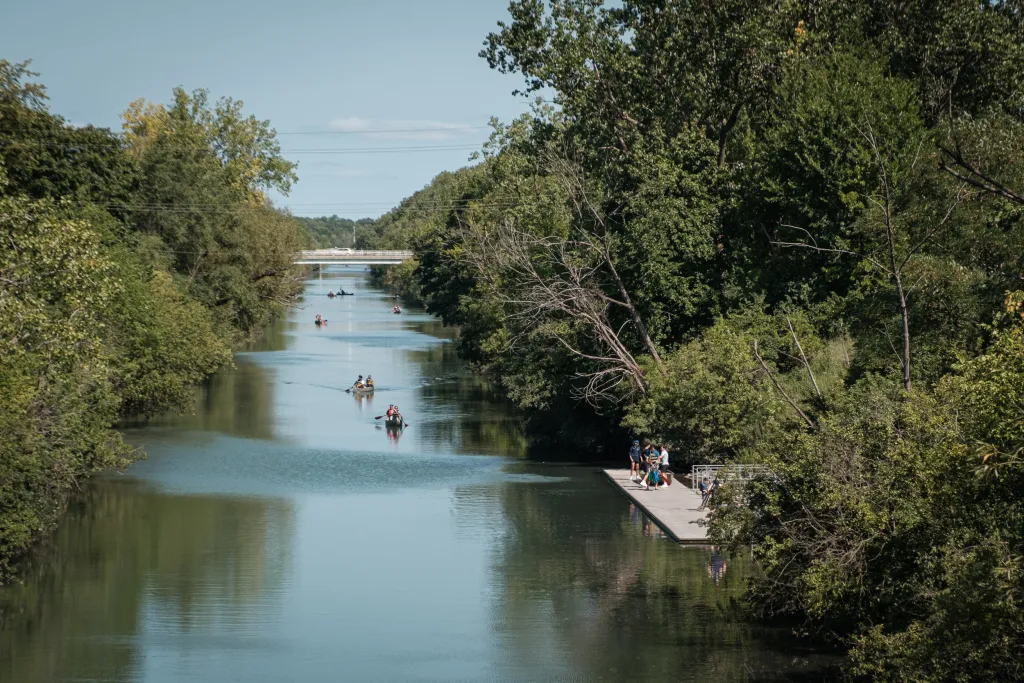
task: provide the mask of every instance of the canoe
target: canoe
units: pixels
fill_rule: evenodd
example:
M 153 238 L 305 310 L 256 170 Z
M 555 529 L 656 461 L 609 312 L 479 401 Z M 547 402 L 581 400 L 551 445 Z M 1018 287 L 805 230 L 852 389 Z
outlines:
M 344 292 L 336 294 L 336 296 L 352 296 L 355 294 L 353 293 Z
M 373 393 L 376 387 L 364 387 L 358 388 L 354 386 L 347 390 L 354 394 L 359 394 L 363 395 Z
M 387 427 L 394 429 L 401 429 L 403 425 L 403 419 L 400 414 L 392 417 L 388 417 L 385 421 Z

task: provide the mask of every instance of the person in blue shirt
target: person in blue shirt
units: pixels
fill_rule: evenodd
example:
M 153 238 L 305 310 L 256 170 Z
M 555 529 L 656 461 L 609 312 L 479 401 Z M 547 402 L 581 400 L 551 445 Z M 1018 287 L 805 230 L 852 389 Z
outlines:
M 641 446 L 639 440 L 634 440 L 629 452 L 630 466 L 630 481 L 636 481 L 640 479 Z

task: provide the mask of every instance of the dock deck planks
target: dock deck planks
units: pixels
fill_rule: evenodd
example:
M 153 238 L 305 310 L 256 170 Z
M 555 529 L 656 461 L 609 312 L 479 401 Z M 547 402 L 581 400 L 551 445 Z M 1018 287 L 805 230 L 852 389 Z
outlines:
M 678 543 L 707 543 L 707 528 L 698 523 L 707 517 L 707 511 L 698 510 L 700 503 L 700 495 L 680 481 L 674 480 L 671 486 L 653 491 L 644 490 L 629 479 L 629 469 L 605 469 L 604 474 L 671 538 Z

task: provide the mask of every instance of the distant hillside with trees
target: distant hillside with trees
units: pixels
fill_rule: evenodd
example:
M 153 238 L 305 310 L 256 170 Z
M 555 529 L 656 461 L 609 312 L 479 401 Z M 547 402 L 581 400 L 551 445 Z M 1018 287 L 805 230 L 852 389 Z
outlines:
M 296 217 L 305 234 L 308 247 L 316 249 L 333 247 L 350 248 L 373 248 L 379 238 L 375 220 L 370 218 L 353 219 L 343 218 L 334 215 L 319 217 Z

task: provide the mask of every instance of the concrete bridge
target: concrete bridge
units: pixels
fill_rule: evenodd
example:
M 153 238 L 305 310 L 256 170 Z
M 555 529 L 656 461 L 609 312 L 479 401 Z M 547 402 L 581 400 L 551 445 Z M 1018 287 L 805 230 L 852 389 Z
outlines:
M 359 250 L 322 249 L 301 251 L 296 257 L 295 264 L 318 265 L 384 265 L 399 264 L 413 257 L 413 251 L 383 250 Z

